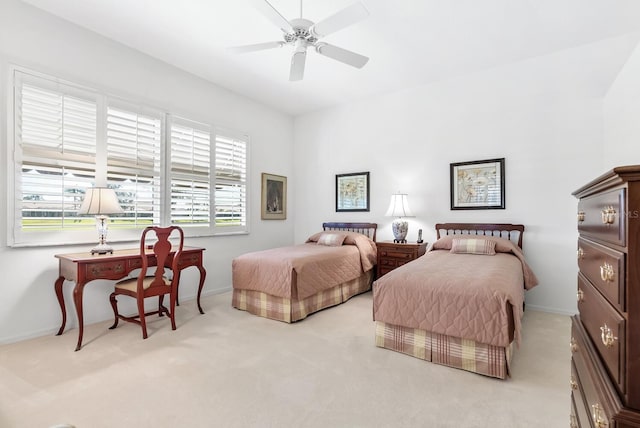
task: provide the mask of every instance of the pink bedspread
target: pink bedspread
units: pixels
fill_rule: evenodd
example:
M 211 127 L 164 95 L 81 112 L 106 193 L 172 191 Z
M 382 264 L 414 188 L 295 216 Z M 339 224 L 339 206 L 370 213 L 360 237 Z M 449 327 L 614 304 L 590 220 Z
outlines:
M 358 277 L 373 267 L 376 254 L 375 244 L 361 234 L 364 240 L 352 238 L 346 240 L 345 245 L 333 247 L 318 244 L 312 241 L 299 245 L 277 248 L 245 254 L 234 259 L 232 263 L 233 288 L 260 291 L 275 296 L 301 300 L 317 293 Z
M 373 284 L 373 306 L 374 319 L 396 325 L 424 330 L 498 346 L 507 346 L 514 337 L 519 344 L 525 285 L 530 288 L 537 284 L 537 279 L 522 257 L 520 250 L 515 246 L 513 251 L 499 252 L 495 255 L 457 254 L 450 253 L 445 242 L 443 250 L 433 250 L 421 257 L 385 275 Z M 496 251 L 505 250 L 496 246 Z

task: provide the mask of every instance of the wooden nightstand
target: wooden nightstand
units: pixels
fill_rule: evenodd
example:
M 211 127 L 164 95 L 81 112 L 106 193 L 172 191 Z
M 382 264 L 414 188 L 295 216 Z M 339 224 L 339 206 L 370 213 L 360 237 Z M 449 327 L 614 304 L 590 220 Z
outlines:
M 383 242 L 377 242 L 377 276 L 378 278 L 398 267 L 425 254 L 427 246 L 427 242 L 419 243 L 395 243 L 391 241 L 385 241 Z

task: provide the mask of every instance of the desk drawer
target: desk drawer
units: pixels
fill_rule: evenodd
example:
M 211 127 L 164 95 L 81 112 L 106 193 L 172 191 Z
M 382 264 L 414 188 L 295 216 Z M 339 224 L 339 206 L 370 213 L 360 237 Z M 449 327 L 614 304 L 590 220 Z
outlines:
M 625 231 L 626 219 L 625 215 L 626 211 L 625 194 L 626 189 L 619 189 L 583 198 L 578 202 L 578 229 L 581 234 L 591 236 L 597 239 L 622 246 L 626 246 Z
M 625 367 L 626 322 L 624 318 L 608 303 L 583 275 L 578 274 L 578 307 L 582 323 L 610 374 L 613 382 L 617 384 L 619 390 L 623 395 L 625 391 L 624 377 Z
M 178 263 L 180 269 L 182 269 L 191 266 L 202 266 L 202 258 L 203 252 L 198 252 L 196 253 L 184 253 L 182 254 Z
M 100 263 L 90 263 L 85 265 L 85 277 L 88 282 L 95 279 L 111 279 L 115 280 L 120 279 L 126 275 L 127 271 L 124 260 L 119 260 L 119 261 Z
M 587 240 L 583 238 L 579 238 L 578 243 L 578 265 L 582 274 L 586 276 L 589 280 L 602 294 L 610 302 L 622 312 L 625 312 L 625 254 Z

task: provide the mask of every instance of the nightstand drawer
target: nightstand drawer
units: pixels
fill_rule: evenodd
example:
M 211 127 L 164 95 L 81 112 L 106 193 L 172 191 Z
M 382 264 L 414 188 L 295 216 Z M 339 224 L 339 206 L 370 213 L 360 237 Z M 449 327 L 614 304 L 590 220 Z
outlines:
M 378 277 L 382 276 L 390 271 L 422 256 L 426 252 L 427 242 L 417 243 L 398 243 L 387 241 L 377 243 L 377 273 Z
M 390 259 L 407 260 L 411 260 L 417 256 L 416 251 L 412 250 L 403 250 L 401 249 L 397 250 L 381 250 L 381 257 Z

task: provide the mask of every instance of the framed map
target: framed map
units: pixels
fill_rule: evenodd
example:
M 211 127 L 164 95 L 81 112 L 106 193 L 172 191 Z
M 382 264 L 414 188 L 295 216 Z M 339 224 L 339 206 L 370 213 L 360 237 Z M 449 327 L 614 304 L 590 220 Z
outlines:
M 486 209 L 505 209 L 505 158 L 455 163 L 450 163 L 451 203 L 451 210 Z
M 360 173 L 340 174 L 336 175 L 336 212 L 347 212 L 370 211 L 370 202 L 369 197 L 370 193 L 369 178 L 369 172 L 358 172 Z

